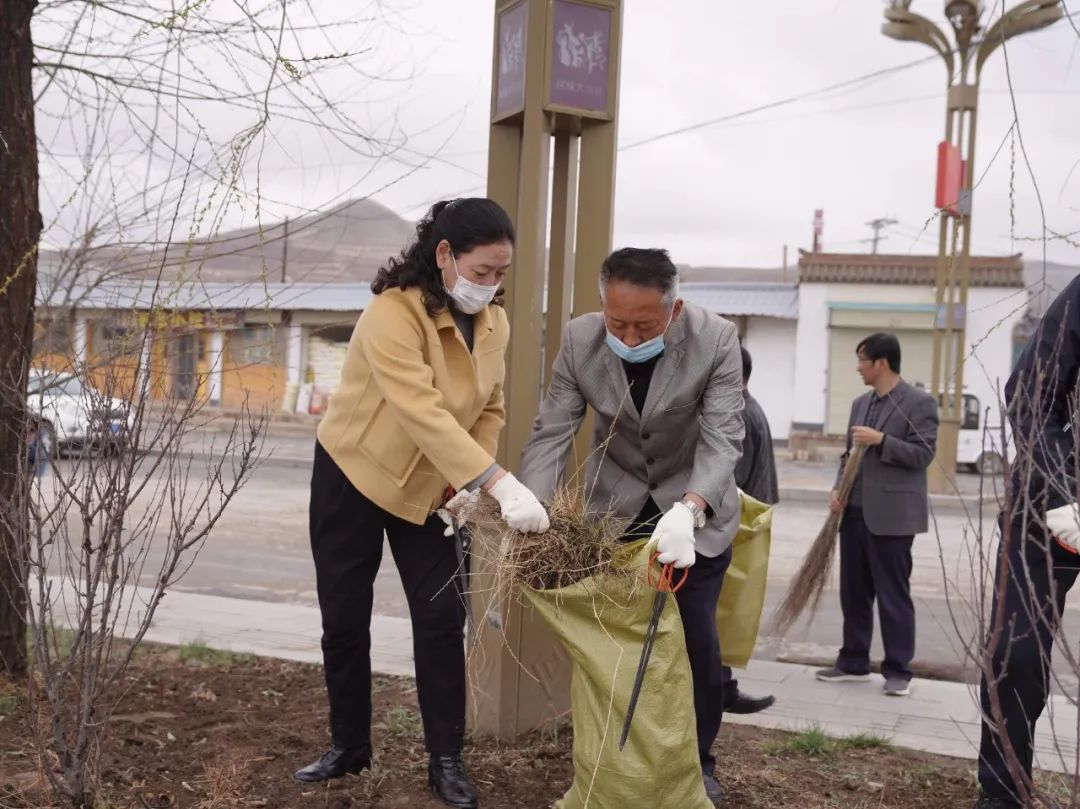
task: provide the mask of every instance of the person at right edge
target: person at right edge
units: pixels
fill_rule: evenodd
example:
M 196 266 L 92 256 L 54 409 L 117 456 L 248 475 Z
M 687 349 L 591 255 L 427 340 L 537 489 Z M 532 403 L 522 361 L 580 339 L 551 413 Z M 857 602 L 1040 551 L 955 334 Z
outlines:
M 881 666 L 885 694 L 899 698 L 910 693 L 911 665 L 915 646 L 915 611 L 910 592 L 913 536 L 928 531 L 927 470 L 935 455 L 938 427 L 937 406 L 932 396 L 901 379 L 901 348 L 895 335 L 879 333 L 866 337 L 856 348 L 857 371 L 871 391 L 853 401 L 846 448 L 830 500 L 831 510 L 843 512 L 840 528 L 840 592 L 844 642 L 833 667 L 817 671 L 816 678 L 828 682 L 867 680 L 870 676 L 870 651 L 874 624 L 873 609 L 876 598 L 885 655 Z M 865 453 L 847 504 L 840 501 L 837 490 L 853 445 L 865 446 Z
M 988 682 L 985 670 L 981 690 L 983 720 L 978 778 L 982 790 L 975 809 L 1001 809 L 1031 805 L 1033 741 L 1036 722 L 1046 707 L 1052 646 L 1068 594 L 1080 570 L 1080 521 L 1077 508 L 1076 453 L 1073 419 L 1080 365 L 1080 277 L 1073 279 L 1049 307 L 1015 367 L 1005 389 L 1007 409 L 1016 449 L 1011 471 L 1011 511 L 999 517 L 1003 536 L 995 578 L 994 599 L 983 659 L 989 658 L 994 681 Z M 990 688 L 1005 720 L 1003 729 L 995 720 Z M 999 601 L 999 586 L 1004 586 L 1004 599 Z M 1002 631 L 993 631 L 1000 619 Z

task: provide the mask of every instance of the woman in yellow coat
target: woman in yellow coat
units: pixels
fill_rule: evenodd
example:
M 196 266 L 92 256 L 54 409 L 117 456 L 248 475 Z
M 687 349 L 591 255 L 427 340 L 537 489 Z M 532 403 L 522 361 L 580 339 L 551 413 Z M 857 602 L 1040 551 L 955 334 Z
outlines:
M 452 583 L 458 566 L 454 543 L 436 513 L 448 486 L 460 491 L 486 490 L 498 501 L 509 526 L 522 531 L 547 531 L 548 515 L 534 495 L 494 461 L 500 431 L 505 421 L 503 387 L 510 324 L 496 294 L 512 262 L 514 231 L 508 215 L 495 203 L 482 197 L 437 203 L 417 226 L 416 241 L 380 271 L 372 287 L 375 297 L 359 319 L 348 349 L 340 385 L 318 430 L 311 488 L 310 531 L 323 629 L 322 644 L 330 710 L 331 748 L 320 760 L 296 772 L 297 781 L 317 782 L 362 770 L 371 764 L 370 624 L 374 585 L 386 537 L 404 586 L 412 619 L 418 695 L 429 757 L 429 785 L 448 805 L 469 809 L 478 803 L 461 761 L 466 709 L 466 669 L 464 649 L 464 606 Z

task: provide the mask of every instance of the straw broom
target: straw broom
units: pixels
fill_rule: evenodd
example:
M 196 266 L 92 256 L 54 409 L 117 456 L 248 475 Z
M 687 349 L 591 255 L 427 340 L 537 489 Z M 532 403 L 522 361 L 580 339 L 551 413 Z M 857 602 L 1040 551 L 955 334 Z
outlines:
M 773 619 L 773 632 L 783 636 L 809 606 L 812 615 L 816 612 L 824 587 L 830 576 L 835 556 L 838 532 L 842 514 L 830 511 L 829 515 L 803 561 Z M 849 455 L 838 490 L 839 499 L 846 504 L 865 453 L 865 446 L 855 446 Z

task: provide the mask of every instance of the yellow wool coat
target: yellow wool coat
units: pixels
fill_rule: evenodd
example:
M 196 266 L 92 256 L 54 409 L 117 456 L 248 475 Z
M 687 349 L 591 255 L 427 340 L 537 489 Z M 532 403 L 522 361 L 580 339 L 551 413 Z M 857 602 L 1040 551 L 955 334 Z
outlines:
M 499 435 L 505 421 L 503 385 L 510 324 L 502 307 L 492 304 L 474 316 L 473 352 L 469 351 L 448 310 L 429 317 L 422 302 L 419 288 L 391 289 L 377 295 L 359 319 L 348 347 L 340 384 L 319 427 L 317 439 L 356 488 L 379 507 L 413 524 L 423 524 L 439 505 L 448 484 L 459 490 L 494 464 Z

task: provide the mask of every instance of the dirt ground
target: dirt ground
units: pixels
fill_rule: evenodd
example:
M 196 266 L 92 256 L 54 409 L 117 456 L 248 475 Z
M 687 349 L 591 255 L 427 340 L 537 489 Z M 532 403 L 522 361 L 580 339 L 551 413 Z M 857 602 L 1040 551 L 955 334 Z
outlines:
M 115 716 L 104 748 L 98 809 L 172 809 L 253 809 L 257 807 L 371 807 L 375 809 L 419 809 L 443 806 L 427 792 L 425 762 L 413 681 L 379 677 L 374 698 L 376 762 L 373 771 L 314 788 L 293 783 L 290 772 L 318 757 L 327 742 L 325 698 L 321 670 L 316 666 L 224 655 L 198 647 L 178 650 L 149 649 L 136 656 L 125 698 Z M 965 809 L 975 796 L 972 763 L 894 749 L 871 736 L 832 741 L 812 732 L 796 735 L 725 725 L 717 744 L 720 780 L 730 809 L 773 809 L 777 807 L 865 809 Z M 546 808 L 563 793 L 571 781 L 570 731 L 529 737 L 512 746 L 481 739 L 470 744 L 464 754 L 484 809 Z M 23 684 L 0 681 L 0 809 L 52 806 L 39 778 L 24 712 Z

